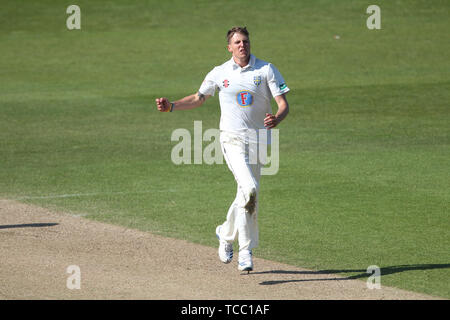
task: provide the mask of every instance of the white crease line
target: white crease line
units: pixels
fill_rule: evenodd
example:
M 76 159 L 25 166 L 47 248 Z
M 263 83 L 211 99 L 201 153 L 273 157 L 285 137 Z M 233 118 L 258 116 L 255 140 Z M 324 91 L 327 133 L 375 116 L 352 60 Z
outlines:
M 175 190 L 173 189 L 169 189 L 167 190 L 157 190 L 147 191 L 125 192 L 107 192 L 87 193 L 65 194 L 59 195 L 55 195 L 33 196 L 23 196 L 15 198 L 9 199 L 0 199 L 0 201 L 17 201 L 21 200 L 44 199 L 51 199 L 64 198 L 79 197 L 92 196 L 115 195 L 140 194 L 143 194 L 159 192 L 175 192 Z

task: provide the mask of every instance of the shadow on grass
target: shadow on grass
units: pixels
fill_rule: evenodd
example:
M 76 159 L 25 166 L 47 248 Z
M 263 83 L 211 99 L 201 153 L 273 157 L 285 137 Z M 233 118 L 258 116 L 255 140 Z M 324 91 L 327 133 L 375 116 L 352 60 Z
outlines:
M 260 282 L 260 285 L 273 285 L 287 283 L 298 282 L 321 281 L 351 280 L 368 277 L 372 274 L 367 273 L 367 270 L 361 269 L 345 269 L 343 270 L 330 270 L 308 271 L 275 270 L 260 272 L 253 272 L 250 274 L 277 274 L 320 275 L 325 275 L 329 274 L 332 275 L 342 273 L 359 273 L 355 275 L 338 277 L 327 278 L 305 279 L 276 280 Z M 380 268 L 380 272 L 381 276 L 386 275 L 409 271 L 440 269 L 450 268 L 450 264 L 415 264 L 413 265 L 403 265 L 384 267 Z
M 7 225 L 0 225 L 0 229 L 18 228 L 37 227 L 46 227 L 55 226 L 59 224 L 57 223 L 31 223 L 29 224 L 25 224 Z

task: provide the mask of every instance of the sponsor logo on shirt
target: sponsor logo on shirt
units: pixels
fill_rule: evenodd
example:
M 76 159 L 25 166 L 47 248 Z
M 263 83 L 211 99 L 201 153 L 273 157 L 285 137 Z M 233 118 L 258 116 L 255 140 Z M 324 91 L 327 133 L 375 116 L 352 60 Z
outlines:
M 229 85 L 229 80 L 225 79 L 223 82 L 223 85 L 226 89 Z
M 242 107 L 246 107 L 251 106 L 253 102 L 253 98 L 252 94 L 248 91 L 241 91 L 237 93 L 237 100 L 238 104 Z
M 287 87 L 285 83 L 283 83 L 279 85 L 280 90 L 283 90 Z

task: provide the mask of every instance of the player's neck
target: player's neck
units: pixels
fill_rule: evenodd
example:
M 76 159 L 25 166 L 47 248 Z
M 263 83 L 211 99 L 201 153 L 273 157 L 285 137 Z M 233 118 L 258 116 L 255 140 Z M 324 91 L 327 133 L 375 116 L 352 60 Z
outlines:
M 248 65 L 250 60 L 250 55 L 248 55 L 248 57 L 241 59 L 234 56 L 233 57 L 234 62 L 240 66 L 242 68 Z

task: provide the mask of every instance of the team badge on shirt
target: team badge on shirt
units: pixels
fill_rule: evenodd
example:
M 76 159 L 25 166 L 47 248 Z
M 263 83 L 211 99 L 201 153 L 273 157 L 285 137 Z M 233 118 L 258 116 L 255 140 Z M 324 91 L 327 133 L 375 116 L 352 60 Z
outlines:
M 223 82 L 223 85 L 226 89 L 229 85 L 229 80 L 225 79 Z
M 261 76 L 254 76 L 254 79 L 253 80 L 255 85 L 258 86 L 261 84 L 262 78 Z
M 248 91 L 241 91 L 237 93 L 237 100 L 238 104 L 242 107 L 246 107 L 251 106 L 253 102 L 253 98 L 252 94 Z

